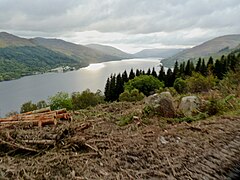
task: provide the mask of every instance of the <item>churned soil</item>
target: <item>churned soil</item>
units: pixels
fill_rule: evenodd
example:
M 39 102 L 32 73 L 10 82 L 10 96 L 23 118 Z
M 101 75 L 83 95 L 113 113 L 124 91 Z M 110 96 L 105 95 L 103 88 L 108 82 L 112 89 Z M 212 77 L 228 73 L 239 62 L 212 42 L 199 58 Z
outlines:
M 94 179 L 184 179 L 238 179 L 240 156 L 240 116 L 218 116 L 196 122 L 188 123 L 174 123 L 156 116 L 149 118 L 142 115 L 143 104 L 139 103 L 135 104 L 129 103 L 111 103 L 113 104 L 100 105 L 95 108 L 75 112 L 72 121 L 67 121 L 59 122 L 57 126 L 45 126 L 41 128 L 29 125 L 22 125 L 0 126 L 0 179 Z M 127 125 L 120 126 L 119 122 L 125 120 L 131 117 Z

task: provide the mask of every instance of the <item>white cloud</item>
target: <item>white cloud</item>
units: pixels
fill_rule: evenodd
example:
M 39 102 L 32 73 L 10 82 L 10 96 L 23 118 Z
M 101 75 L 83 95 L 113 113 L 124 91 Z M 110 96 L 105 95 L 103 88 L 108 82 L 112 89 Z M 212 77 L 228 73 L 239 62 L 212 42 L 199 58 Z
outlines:
M 0 13 L 1 29 L 9 32 L 28 37 L 38 36 L 63 38 L 74 42 L 86 44 L 87 43 L 100 43 L 116 45 L 134 46 L 161 46 L 190 46 L 198 44 L 214 37 L 226 34 L 240 33 L 240 25 L 237 20 L 240 16 L 240 0 L 186 0 L 182 1 L 178 0 L 106 0 L 102 1 L 94 0 L 33 0 L 0 0 Z

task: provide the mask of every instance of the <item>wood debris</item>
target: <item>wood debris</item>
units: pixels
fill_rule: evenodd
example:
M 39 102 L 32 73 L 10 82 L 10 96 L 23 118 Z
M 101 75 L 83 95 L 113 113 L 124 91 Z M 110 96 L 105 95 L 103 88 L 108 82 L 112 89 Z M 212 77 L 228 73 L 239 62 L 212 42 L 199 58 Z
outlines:
M 68 110 L 64 109 L 56 110 L 52 111 L 49 106 L 48 108 L 45 108 L 28 112 L 20 114 L 18 114 L 5 118 L 0 118 L 0 127 L 1 125 L 10 124 L 20 124 L 27 123 L 35 125 L 37 125 L 40 127 L 44 126 L 42 125 L 52 124 L 56 125 L 58 122 L 58 120 L 71 120 L 72 118 L 71 114 L 66 111 Z

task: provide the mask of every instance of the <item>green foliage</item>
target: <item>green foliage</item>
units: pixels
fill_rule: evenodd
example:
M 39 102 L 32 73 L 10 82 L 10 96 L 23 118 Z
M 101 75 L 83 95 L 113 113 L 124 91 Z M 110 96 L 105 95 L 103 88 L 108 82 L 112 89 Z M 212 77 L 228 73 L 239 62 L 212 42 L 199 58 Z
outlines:
M 47 108 L 46 107 L 48 106 L 46 102 L 44 100 L 40 100 L 42 101 L 37 102 L 36 107 L 37 105 L 37 109 Z
M 156 78 L 151 75 L 150 76 L 146 75 L 140 75 L 131 80 L 126 83 L 125 83 L 124 87 L 125 91 L 129 91 L 130 93 L 133 89 L 137 89 L 145 95 L 148 96 L 153 92 L 158 89 L 162 87 L 164 87 L 164 83 L 160 81 Z
M 84 109 L 90 106 L 96 106 L 96 105 L 104 102 L 104 97 L 99 89 L 96 93 L 91 92 L 89 89 L 88 89 L 80 93 L 78 92 L 72 93 L 72 101 L 73 109 L 76 110 L 80 109 Z
M 225 108 L 224 103 L 223 101 L 216 99 L 211 99 L 209 103 L 207 105 L 207 109 L 206 107 L 207 114 L 211 116 L 211 115 L 215 115 L 223 112 Z
M 231 71 L 226 74 L 224 78 L 224 79 L 219 82 L 218 87 L 221 93 L 225 95 L 226 96 L 230 94 L 235 94 L 240 97 L 240 68 L 238 68 L 237 67 L 236 72 Z
M 18 112 L 16 111 L 13 111 L 9 112 L 4 116 L 8 117 L 13 116 L 18 114 Z
M 186 91 L 187 84 L 186 81 L 181 78 L 177 78 L 174 82 L 173 86 L 175 90 L 179 93 L 185 93 Z
M 56 95 L 49 97 L 49 104 L 52 110 L 55 110 L 65 108 L 68 110 L 71 110 L 72 108 L 72 100 L 69 96 L 69 94 L 65 92 L 58 92 Z
M 131 113 L 130 115 L 126 115 L 121 117 L 119 120 L 117 124 L 120 126 L 124 126 L 132 122 L 133 120 L 133 116 Z
M 36 72 L 46 72 L 46 71 L 56 67 L 68 65 L 71 66 L 80 66 L 80 63 L 76 60 L 63 54 L 55 52 L 43 47 L 39 46 L 22 46 L 20 47 L 12 47 L 0 48 L 0 81 L 5 80 L 10 80 L 22 77 L 22 76 L 31 75 L 35 73 Z
M 137 89 L 133 89 L 133 90 L 129 92 L 130 91 L 124 91 L 124 92 L 120 94 L 119 99 L 119 101 L 122 101 L 133 102 L 142 100 L 144 98 L 144 94 L 138 91 L 140 90 Z
M 184 122 L 188 122 L 188 123 L 201 120 L 205 119 L 210 116 L 206 113 L 198 113 L 198 114 L 194 116 L 182 117 L 172 119 L 168 119 L 168 121 L 173 122 L 178 122 L 176 123 Z
M 199 73 L 193 73 L 193 75 L 185 80 L 186 82 L 188 91 L 193 93 L 202 92 L 206 92 L 208 91 L 215 86 L 216 82 L 216 80 L 213 75 L 208 75 L 210 76 L 205 77 Z
M 155 110 L 153 106 L 147 105 L 143 108 L 142 114 L 143 112 L 143 116 L 147 117 L 151 117 L 151 116 L 155 115 Z
M 37 109 L 37 105 L 33 103 L 31 102 L 33 101 L 29 101 L 23 104 L 22 105 L 20 111 L 20 113 L 23 113 L 35 110 Z

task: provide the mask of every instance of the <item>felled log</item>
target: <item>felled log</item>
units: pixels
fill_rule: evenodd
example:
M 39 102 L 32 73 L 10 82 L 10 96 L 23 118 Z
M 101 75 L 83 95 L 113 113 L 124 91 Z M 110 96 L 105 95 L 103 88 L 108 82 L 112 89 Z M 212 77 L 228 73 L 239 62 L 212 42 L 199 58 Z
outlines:
M 28 144 L 32 144 L 47 145 L 53 145 L 57 142 L 54 140 L 50 140 L 43 139 L 39 140 L 22 140 L 21 142 Z
M 21 113 L 27 115 L 29 114 L 32 114 L 43 113 L 51 111 L 51 108 L 49 107 L 45 107 L 47 108 L 37 109 L 39 110 L 30 111 L 25 113 Z
M 66 109 L 62 109 L 53 111 L 51 111 L 49 107 L 48 108 L 44 108 L 39 110 L 32 111 L 25 113 L 19 114 L 6 118 L 1 118 L 0 121 L 0 125 L 7 124 L 13 124 L 28 123 L 32 123 L 33 125 L 37 125 L 40 127 L 42 127 L 42 125 L 52 124 L 56 125 L 57 124 L 57 120 L 63 119 L 64 120 L 71 120 L 72 117 L 70 113 L 69 112 L 68 114 Z
M 23 145 L 13 142 L 8 142 L 1 139 L 0 140 L 0 144 L 6 145 L 10 148 L 15 150 L 19 150 L 18 149 L 30 152 L 38 153 L 39 151 L 35 149 L 23 146 Z

